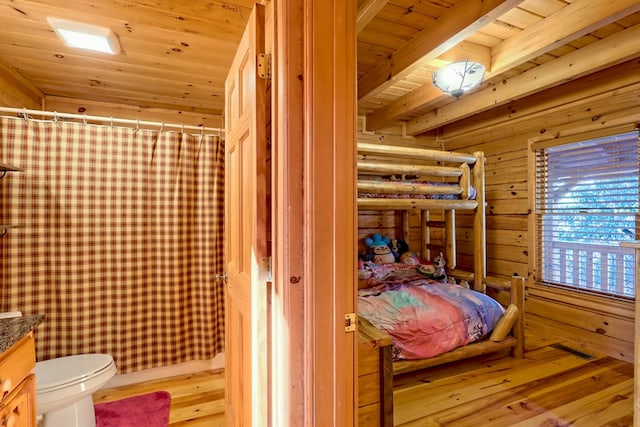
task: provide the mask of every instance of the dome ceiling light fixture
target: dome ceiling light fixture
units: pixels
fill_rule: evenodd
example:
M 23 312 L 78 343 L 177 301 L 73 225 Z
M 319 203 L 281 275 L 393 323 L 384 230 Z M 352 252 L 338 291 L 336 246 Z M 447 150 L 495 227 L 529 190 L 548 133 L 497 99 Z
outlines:
M 444 92 L 457 98 L 481 84 L 485 74 L 485 68 L 482 64 L 466 60 L 458 62 L 452 63 L 433 72 L 432 76 L 433 84 Z

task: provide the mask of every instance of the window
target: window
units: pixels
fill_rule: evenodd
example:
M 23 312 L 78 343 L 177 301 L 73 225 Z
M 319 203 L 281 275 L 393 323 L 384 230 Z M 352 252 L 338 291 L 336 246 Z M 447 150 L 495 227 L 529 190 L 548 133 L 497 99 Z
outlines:
M 630 132 L 581 141 L 562 143 L 542 143 L 532 146 L 535 156 L 535 203 L 536 265 L 538 282 L 575 288 L 587 291 L 630 298 L 635 297 L 635 260 L 633 248 L 620 248 L 619 243 L 626 240 L 635 240 L 640 233 L 638 217 L 639 203 L 639 183 L 638 132 Z

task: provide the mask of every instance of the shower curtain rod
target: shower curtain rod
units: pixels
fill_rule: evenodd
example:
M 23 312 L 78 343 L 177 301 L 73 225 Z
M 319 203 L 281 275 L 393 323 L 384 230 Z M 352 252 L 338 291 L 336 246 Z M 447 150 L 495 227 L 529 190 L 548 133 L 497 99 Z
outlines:
M 138 127 L 141 125 L 148 126 L 155 126 L 160 127 L 160 131 L 164 128 L 178 128 L 182 130 L 186 129 L 193 130 L 215 132 L 219 134 L 224 133 L 224 129 L 200 126 L 173 124 L 153 121 L 137 120 L 109 117 L 80 114 L 63 113 L 21 108 L 0 107 L 0 112 L 6 112 L 11 113 L 24 114 L 23 118 L 28 119 L 28 114 L 47 116 L 57 118 L 68 118 L 84 120 L 85 124 L 88 120 L 110 122 L 108 123 L 132 124 Z

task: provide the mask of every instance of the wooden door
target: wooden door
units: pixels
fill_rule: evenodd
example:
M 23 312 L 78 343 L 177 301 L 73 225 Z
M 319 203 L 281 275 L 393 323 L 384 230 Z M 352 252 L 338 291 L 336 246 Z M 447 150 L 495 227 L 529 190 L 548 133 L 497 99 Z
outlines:
M 264 6 L 255 5 L 232 64 L 225 86 L 225 132 L 225 247 L 227 262 L 227 283 L 225 295 L 226 324 L 225 341 L 226 379 L 226 426 L 267 426 L 267 337 L 266 278 L 264 267 L 268 254 L 267 243 L 266 162 L 267 148 L 265 119 L 267 103 L 265 80 L 257 76 L 257 55 L 264 51 Z

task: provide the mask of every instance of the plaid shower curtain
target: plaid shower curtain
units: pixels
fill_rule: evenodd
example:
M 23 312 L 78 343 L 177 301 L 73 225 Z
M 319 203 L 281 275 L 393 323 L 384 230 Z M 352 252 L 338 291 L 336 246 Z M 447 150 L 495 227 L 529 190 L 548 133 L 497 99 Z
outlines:
M 40 121 L 18 118 L 0 118 L 0 162 L 19 166 L 24 171 L 8 173 L 0 182 L 0 224 L 19 224 L 25 227 L 10 229 L 0 240 L 1 277 L 0 290 L 0 310 L 46 315 L 46 321 L 36 329 L 37 359 L 41 360 L 68 355 L 95 352 L 112 354 L 121 373 L 198 359 L 208 359 L 223 350 L 224 334 L 223 285 L 215 280 L 215 274 L 223 271 L 224 144 L 220 137 L 55 121 Z

